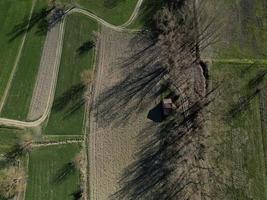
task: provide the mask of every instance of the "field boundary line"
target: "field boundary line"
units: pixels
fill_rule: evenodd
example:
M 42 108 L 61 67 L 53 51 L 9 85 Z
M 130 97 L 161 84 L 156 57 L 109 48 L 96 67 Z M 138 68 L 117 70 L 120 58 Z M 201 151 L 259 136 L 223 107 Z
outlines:
M 84 148 L 86 156 L 85 159 L 86 166 L 85 167 L 85 181 L 84 186 L 85 186 L 84 190 L 84 194 L 83 199 L 86 200 L 88 199 L 88 196 L 90 196 L 90 168 L 89 163 L 88 165 L 90 159 L 88 158 L 90 157 L 89 152 L 90 132 L 90 121 L 92 109 L 93 100 L 94 96 L 95 80 L 97 72 L 98 59 L 99 51 L 100 40 L 99 35 L 98 35 L 96 43 L 94 50 L 94 57 L 92 71 L 92 81 L 90 86 L 88 89 L 88 99 L 86 109 L 85 116 L 84 139 Z M 101 30 L 101 28 L 99 24 L 98 25 L 98 32 L 102 31 Z M 88 135 L 87 133 L 88 131 Z
M 12 84 L 15 74 L 16 70 L 17 72 L 17 67 L 20 60 L 23 48 L 28 34 L 28 30 L 30 23 L 30 21 L 32 17 L 33 12 L 36 2 L 36 0 L 33 0 L 32 3 L 30 14 L 28 19 L 28 23 L 26 27 L 26 31 L 27 30 L 23 36 L 19 49 L 18 53 L 16 57 L 14 65 L 13 65 L 11 73 L 6 87 L 2 99 L 1 97 L 0 106 L 0 114 L 5 104 L 7 96 L 8 96 L 10 88 Z
M 255 64 L 253 63 L 261 64 L 265 64 L 263 65 L 267 64 L 267 59 L 245 59 L 247 58 L 241 59 L 234 59 L 236 58 L 232 59 L 209 59 L 203 58 L 202 60 L 210 62 L 225 63 L 232 63 L 247 64 Z
M 72 144 L 77 143 L 81 143 L 83 142 L 83 138 L 82 140 L 69 140 L 54 142 L 44 142 L 36 143 L 32 144 L 32 148 L 44 147 L 49 146 L 61 145 Z

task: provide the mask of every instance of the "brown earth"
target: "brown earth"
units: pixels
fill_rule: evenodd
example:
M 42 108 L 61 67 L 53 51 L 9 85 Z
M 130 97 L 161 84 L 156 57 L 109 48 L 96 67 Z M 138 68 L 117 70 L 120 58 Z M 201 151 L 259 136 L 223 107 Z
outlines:
M 161 85 L 167 77 L 162 70 L 162 66 L 157 62 L 160 54 L 158 46 L 150 44 L 143 34 L 131 34 L 121 33 L 102 27 L 99 42 L 99 52 L 98 65 L 94 85 L 93 103 L 91 108 L 89 128 L 89 164 L 90 198 L 95 200 L 116 199 L 134 200 L 139 199 L 175 199 L 179 198 L 190 199 L 199 199 L 206 194 L 201 181 L 204 176 L 201 169 L 204 165 L 203 140 L 203 131 L 201 127 L 201 119 L 198 115 L 199 110 L 197 102 L 205 96 L 205 86 L 202 69 L 197 65 L 193 65 L 185 70 L 182 77 L 181 91 L 186 91 L 183 96 L 178 90 L 177 113 L 166 119 L 162 116 L 160 100 L 163 93 Z
M 112 114 L 120 115 L 120 112 L 124 113 L 124 108 L 116 110 L 111 110 L 117 106 L 115 105 L 109 105 L 109 102 L 104 102 L 98 105 L 98 100 L 101 95 L 124 79 L 127 75 L 122 67 L 122 63 L 123 57 L 129 56 L 133 50 L 130 43 L 134 35 L 123 33 L 119 33 L 106 28 L 102 27 L 100 42 L 98 71 L 96 76 L 95 89 L 94 109 L 91 114 L 90 125 L 90 142 L 89 147 L 90 179 L 91 199 L 107 199 L 117 192 L 121 187 L 119 182 L 122 178 L 122 174 L 129 165 L 136 160 L 136 154 L 140 146 L 138 139 L 138 134 L 146 125 L 152 122 L 146 117 L 150 108 L 156 102 L 151 102 L 151 106 L 148 107 L 137 113 L 133 112 L 126 120 L 121 120 L 121 124 L 117 124 L 118 120 L 121 116 L 111 117 Z M 98 113 L 105 110 L 108 111 L 107 115 L 102 115 L 103 113 Z M 118 92 L 117 100 L 121 99 L 120 92 Z M 116 99 L 116 96 L 110 96 L 111 99 Z M 130 104 L 134 104 L 132 101 Z

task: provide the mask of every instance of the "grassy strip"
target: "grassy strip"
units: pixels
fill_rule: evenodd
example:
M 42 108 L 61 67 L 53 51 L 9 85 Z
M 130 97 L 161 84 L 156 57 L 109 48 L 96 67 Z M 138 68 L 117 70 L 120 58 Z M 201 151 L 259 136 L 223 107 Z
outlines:
M 8 152 L 11 148 L 12 147 L 18 142 L 19 142 L 21 138 L 24 133 L 24 131 L 20 130 L 11 129 L 5 128 L 0 128 L 0 154 L 4 154 Z
M 39 144 L 54 143 L 61 142 L 74 141 L 78 141 L 82 142 L 83 140 L 83 136 L 81 135 L 72 135 L 74 136 L 68 135 L 57 135 L 59 136 L 53 135 L 44 135 L 43 137 L 37 140 L 35 140 L 35 144 Z
M 95 14 L 101 18 L 112 24 L 116 25 L 120 25 L 126 22 L 130 17 L 135 7 L 138 0 L 74 0 L 76 1 L 68 0 L 59 0 L 64 3 L 69 3 L 73 2 Z
M 261 65 L 239 64 L 214 63 L 212 70 L 212 83 L 214 86 L 221 83 L 220 91 L 220 96 L 217 97 L 212 104 L 211 131 L 213 141 L 211 145 L 216 149 L 211 153 L 215 156 L 214 163 L 215 168 L 223 179 L 223 184 L 217 185 L 213 184 L 216 196 L 223 196 L 227 199 L 234 199 L 238 200 L 251 199 L 266 199 L 267 195 L 267 187 L 266 171 L 264 151 L 264 140 L 267 135 L 262 135 L 260 113 L 260 106 L 258 89 L 263 80 L 259 76 L 266 67 Z M 214 181 L 219 184 L 220 179 Z
M 74 194 L 79 188 L 79 172 L 75 169 L 68 165 L 68 164 L 72 162 L 76 155 L 80 150 L 80 146 L 75 144 L 70 144 L 66 145 L 52 146 L 46 147 L 42 147 L 35 149 L 30 153 L 28 173 L 28 181 L 26 193 L 26 199 L 29 200 L 45 199 L 54 200 L 68 200 L 75 199 Z
M 34 88 L 42 51 L 43 46 L 45 38 L 45 34 L 38 33 L 39 29 L 37 22 L 31 28 L 28 33 L 22 53 L 21 58 L 19 62 L 18 67 L 16 72 L 5 104 L 1 113 L 1 117 L 11 118 L 12 119 L 25 120 L 27 116 L 31 100 L 32 94 Z M 36 13 L 40 13 L 42 9 L 46 7 L 46 1 L 38 0 L 34 9 L 33 19 Z M 14 35 L 19 32 L 20 27 L 17 27 L 17 30 L 14 30 Z M 25 23 L 25 21 L 20 24 L 21 25 Z
M 84 113 L 85 109 L 84 103 L 84 97 L 85 87 L 84 87 L 81 79 L 81 75 L 84 70 L 91 68 L 93 63 L 93 47 L 91 43 L 93 39 L 92 32 L 97 29 L 97 23 L 93 22 L 87 17 L 76 14 L 67 17 L 62 56 L 58 78 L 54 102 L 48 123 L 45 129 L 45 134 L 58 135 L 60 134 L 65 135 L 71 135 L 82 134 Z
M 22 1 L 10 0 L 8 1 L 0 1 L 0 20 L 1 24 L 0 31 L 0 45 L 2 50 L 0 52 L 0 97 L 2 97 L 12 70 L 13 65 L 17 55 L 19 47 L 21 43 L 23 35 L 21 35 L 12 41 L 10 41 L 10 34 L 15 26 L 16 26 L 18 22 L 28 18 L 31 9 L 32 1 Z

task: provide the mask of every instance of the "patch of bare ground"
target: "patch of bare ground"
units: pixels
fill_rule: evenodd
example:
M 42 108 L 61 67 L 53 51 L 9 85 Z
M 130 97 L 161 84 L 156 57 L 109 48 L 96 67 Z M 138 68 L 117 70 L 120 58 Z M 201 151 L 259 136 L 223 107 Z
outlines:
M 36 85 L 35 86 L 32 98 L 28 115 L 28 120 L 35 120 L 41 117 L 44 113 L 46 109 L 48 101 L 50 95 L 51 87 L 53 87 L 53 81 L 54 74 L 53 76 L 56 66 L 57 59 L 58 42 L 60 34 L 60 24 L 55 25 L 50 31 L 48 31 L 44 46 L 43 52 L 39 68 Z
M 94 99 L 94 103 L 90 118 L 89 160 L 90 168 L 90 195 L 91 199 L 107 199 L 113 194 L 117 192 L 120 188 L 119 180 L 120 180 L 123 172 L 135 159 L 135 155 L 140 147 L 137 140 L 138 138 L 138 134 L 146 125 L 149 121 L 146 117 L 149 107 L 138 113 L 133 113 L 126 119 L 117 124 L 120 121 L 121 113 L 124 113 L 124 107 L 121 107 L 121 110 L 113 111 L 118 108 L 116 105 L 110 105 L 111 101 L 115 101 L 115 96 L 110 96 L 110 99 L 104 100 L 102 98 L 106 97 L 107 91 L 115 86 L 123 80 L 127 76 L 126 71 L 131 72 L 131 66 L 126 70 L 123 69 L 121 59 L 130 55 L 133 50 L 130 42 L 134 35 L 123 33 L 119 33 L 107 28 L 102 27 L 100 39 L 99 56 L 98 70 L 95 83 Z M 122 97 L 118 91 L 117 96 L 118 100 Z M 117 115 L 115 118 L 111 117 L 112 114 Z M 151 101 L 151 105 L 155 104 Z M 101 104 L 99 102 L 101 98 Z
M 89 151 L 89 161 L 90 199 L 123 199 L 127 200 L 146 199 L 203 199 L 208 195 L 203 180 L 205 176 L 205 132 L 203 128 L 203 122 L 202 109 L 209 103 L 206 99 L 205 81 L 202 68 L 197 64 L 193 64 L 169 76 L 159 60 L 162 53 L 160 49 L 156 44 L 149 41 L 145 34 L 136 35 L 116 32 L 102 26 L 100 37 L 99 54 L 93 99 L 90 116 Z M 163 117 L 161 110 L 161 99 L 167 88 L 172 91 L 171 95 L 177 107 L 176 113 L 168 117 Z M 176 79 L 176 84 L 170 86 L 170 79 Z

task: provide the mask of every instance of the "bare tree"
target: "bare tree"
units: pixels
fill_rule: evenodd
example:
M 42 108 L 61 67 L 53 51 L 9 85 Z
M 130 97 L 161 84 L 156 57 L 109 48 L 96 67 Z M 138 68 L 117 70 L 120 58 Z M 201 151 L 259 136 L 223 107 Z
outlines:
M 87 86 L 91 83 L 92 79 L 92 74 L 91 70 L 87 69 L 88 70 L 84 70 L 81 74 L 81 78 L 82 82 L 83 85 Z
M 24 190 L 26 182 L 26 175 L 24 169 L 20 167 L 11 167 L 9 168 L 4 170 L 2 176 L 0 180 L 0 194 L 4 197 L 8 199 L 13 197 L 19 193 L 20 192 Z

